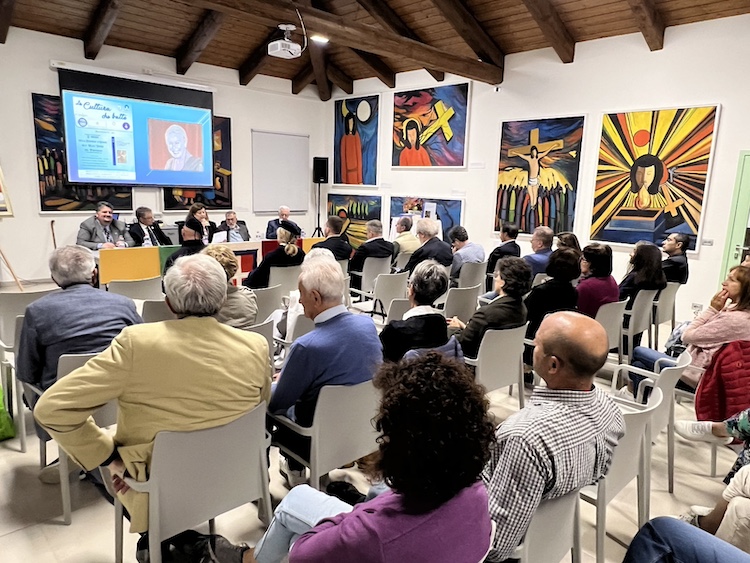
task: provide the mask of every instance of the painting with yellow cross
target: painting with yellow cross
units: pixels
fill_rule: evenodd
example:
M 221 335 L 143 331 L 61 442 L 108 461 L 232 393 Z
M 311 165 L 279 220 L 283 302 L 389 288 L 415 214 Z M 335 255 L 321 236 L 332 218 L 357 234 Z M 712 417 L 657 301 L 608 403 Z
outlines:
M 683 233 L 690 236 L 689 248 L 694 250 L 698 242 L 704 198 L 706 192 L 717 119 L 718 106 L 699 107 L 604 114 L 603 119 L 594 201 L 591 236 L 593 240 L 627 243 L 635 243 L 643 239 L 659 244 L 672 233 Z
M 394 93 L 394 105 L 392 167 L 464 167 L 466 162 L 466 143 L 469 84 L 463 83 Z

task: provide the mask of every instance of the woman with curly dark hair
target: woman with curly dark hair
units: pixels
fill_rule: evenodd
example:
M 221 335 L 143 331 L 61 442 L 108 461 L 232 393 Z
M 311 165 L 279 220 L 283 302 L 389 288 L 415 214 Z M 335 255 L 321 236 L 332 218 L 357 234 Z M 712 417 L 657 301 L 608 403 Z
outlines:
M 371 472 L 392 489 L 355 507 L 304 485 L 295 487 L 277 507 L 273 521 L 254 552 L 258 563 L 280 562 L 293 544 L 289 558 L 290 563 L 344 561 L 401 561 L 433 563 L 481 560 L 489 550 L 491 531 L 486 490 L 479 478 L 494 442 L 494 425 L 488 413 L 484 390 L 463 365 L 432 351 L 419 359 L 384 364 L 374 380 L 375 387 L 384 394 L 373 424 L 380 433 L 378 455 Z

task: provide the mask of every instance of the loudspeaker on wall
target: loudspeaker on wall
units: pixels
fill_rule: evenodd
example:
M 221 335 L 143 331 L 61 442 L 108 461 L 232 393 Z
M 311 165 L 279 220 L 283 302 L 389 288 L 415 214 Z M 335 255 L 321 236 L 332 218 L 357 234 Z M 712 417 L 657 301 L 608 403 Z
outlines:
M 313 182 L 318 183 L 328 183 L 328 157 L 313 157 Z

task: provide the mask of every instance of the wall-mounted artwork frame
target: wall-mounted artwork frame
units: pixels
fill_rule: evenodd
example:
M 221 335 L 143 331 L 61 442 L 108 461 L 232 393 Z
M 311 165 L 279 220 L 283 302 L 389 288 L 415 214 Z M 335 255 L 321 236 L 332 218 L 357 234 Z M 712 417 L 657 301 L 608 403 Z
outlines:
M 327 201 L 327 215 L 337 215 L 344 220 L 343 234 L 346 234 L 352 247 L 356 249 L 367 240 L 366 231 L 366 222 L 373 219 L 382 220 L 382 197 L 378 195 L 345 194 L 329 193 Z
M 377 181 L 378 133 L 379 127 L 380 95 L 374 95 L 338 100 L 334 104 L 334 152 L 333 184 L 375 186 Z
M 389 224 L 393 219 L 408 213 L 418 218 L 424 215 L 425 207 L 434 204 L 436 216 L 434 218 L 441 222 L 443 240 L 449 240 L 448 236 L 451 229 L 456 226 L 461 224 L 463 211 L 463 200 L 457 199 L 448 199 L 424 197 L 390 196 L 390 217 Z

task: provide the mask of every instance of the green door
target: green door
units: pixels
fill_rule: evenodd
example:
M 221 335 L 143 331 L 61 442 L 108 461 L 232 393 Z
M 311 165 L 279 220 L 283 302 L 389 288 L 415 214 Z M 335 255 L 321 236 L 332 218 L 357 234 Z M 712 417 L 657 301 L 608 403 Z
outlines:
M 737 176 L 732 204 L 734 211 L 734 216 L 730 218 L 729 228 L 727 233 L 724 257 L 722 265 L 722 280 L 729 268 L 738 264 L 750 253 L 750 151 L 742 151 L 740 155 Z

